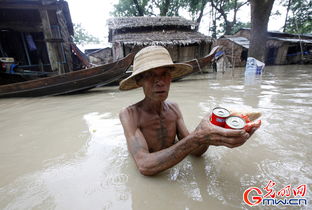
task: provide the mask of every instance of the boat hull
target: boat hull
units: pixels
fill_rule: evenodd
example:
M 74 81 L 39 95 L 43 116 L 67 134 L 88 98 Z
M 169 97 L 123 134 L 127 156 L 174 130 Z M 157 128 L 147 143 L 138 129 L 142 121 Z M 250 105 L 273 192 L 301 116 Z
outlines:
M 59 75 L 40 79 L 23 82 L 0 86 L 0 97 L 32 97 L 54 95 L 58 95 L 72 93 L 90 89 L 108 84 L 117 80 L 120 80 L 126 73 L 127 68 L 131 65 L 133 60 L 134 54 L 130 54 L 122 59 L 118 61 L 100 66 Z

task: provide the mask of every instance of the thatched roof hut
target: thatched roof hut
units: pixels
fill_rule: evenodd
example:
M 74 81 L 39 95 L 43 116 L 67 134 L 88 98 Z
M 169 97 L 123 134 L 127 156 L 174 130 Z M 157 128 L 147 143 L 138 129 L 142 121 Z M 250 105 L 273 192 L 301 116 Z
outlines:
M 189 45 L 193 44 L 200 43 L 203 41 L 209 43 L 211 40 L 204 35 L 198 32 L 186 31 L 177 32 L 176 30 L 166 30 L 161 31 L 148 32 L 138 33 L 128 33 L 115 35 L 112 40 L 112 42 L 122 42 L 125 44 L 137 45 L 141 46 L 152 45 L 161 45 L 165 46 L 172 45 Z
M 198 25 L 194 22 L 180 17 L 175 16 L 171 17 L 165 16 L 158 16 L 156 17 L 131 17 L 113 18 L 108 20 L 108 25 L 109 29 L 116 30 L 125 30 L 142 28 L 147 27 L 155 27 L 153 28 L 159 27 L 163 28 L 167 26 L 171 27 L 172 26 L 177 26 L 178 28 L 193 29 Z
M 109 19 L 107 23 L 109 28 L 109 42 L 113 43 L 113 51 L 114 59 L 127 55 L 130 51 L 139 49 L 145 46 L 152 45 L 161 45 L 167 48 L 175 61 L 182 61 L 191 59 L 195 57 L 199 57 L 203 56 L 209 52 L 212 39 L 196 31 L 195 32 L 196 23 L 192 21 L 179 17 L 168 17 L 160 16 L 158 17 L 135 17 L 115 18 Z

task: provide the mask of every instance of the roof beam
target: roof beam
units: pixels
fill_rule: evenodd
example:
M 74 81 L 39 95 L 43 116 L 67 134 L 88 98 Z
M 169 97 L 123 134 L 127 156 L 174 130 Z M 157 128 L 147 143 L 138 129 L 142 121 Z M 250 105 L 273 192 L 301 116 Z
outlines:
M 58 5 L 54 4 L 45 5 L 37 4 L 31 3 L 33 4 L 25 3 L 16 3 L 0 2 L 0 8 L 3 9 L 35 9 L 39 10 L 43 9 L 48 10 L 56 10 L 58 7 Z
M 0 22 L 0 30 L 4 30 L 9 29 L 16 31 L 25 32 L 42 32 L 42 25 L 40 24 L 31 24 L 23 22 L 4 22 L 6 23 Z

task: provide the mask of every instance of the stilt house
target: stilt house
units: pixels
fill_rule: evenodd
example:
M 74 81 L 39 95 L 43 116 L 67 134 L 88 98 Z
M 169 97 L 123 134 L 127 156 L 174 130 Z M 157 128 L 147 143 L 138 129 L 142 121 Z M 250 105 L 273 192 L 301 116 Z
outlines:
M 57 73 L 61 73 L 68 72 L 73 70 L 73 65 L 71 45 L 71 36 L 74 33 L 70 13 L 67 2 L 62 0 L 0 0 L 0 57 L 9 57 L 14 58 L 14 62 L 25 69 L 36 71 L 49 71 Z

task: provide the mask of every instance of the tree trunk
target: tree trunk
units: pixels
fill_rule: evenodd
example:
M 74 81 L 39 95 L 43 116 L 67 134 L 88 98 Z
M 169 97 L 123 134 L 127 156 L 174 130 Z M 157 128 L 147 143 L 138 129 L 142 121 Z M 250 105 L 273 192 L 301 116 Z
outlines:
M 216 13 L 216 12 L 214 8 L 212 6 L 211 11 L 212 27 L 211 29 L 212 33 L 212 38 L 216 38 L 215 39 L 217 38 L 217 33 L 216 28 L 217 30 L 217 25 L 216 20 L 217 22 Z
M 286 32 L 287 22 L 289 10 L 290 10 L 291 0 L 289 0 L 288 3 L 286 13 L 285 21 L 283 29 L 283 32 Z
M 273 6 L 274 0 L 252 0 L 250 1 L 251 5 L 251 32 L 250 37 L 251 37 L 248 55 L 249 57 L 253 57 L 263 62 L 265 61 L 266 46 L 267 34 L 267 28 L 270 15 Z
M 226 20 L 225 23 L 225 33 L 223 34 L 227 35 L 231 35 L 232 34 L 232 30 L 234 25 L 234 23 Z
M 134 3 L 138 11 L 139 16 L 144 16 L 144 13 L 142 8 L 139 4 L 137 0 L 133 0 Z
M 202 0 L 201 4 L 200 13 L 196 21 L 197 25 L 195 28 L 196 31 L 198 31 L 200 24 L 200 23 L 202 19 L 204 10 L 208 1 Z
M 160 16 L 166 16 L 168 12 L 170 4 L 170 0 L 165 0 L 165 2 L 161 5 L 160 12 Z

